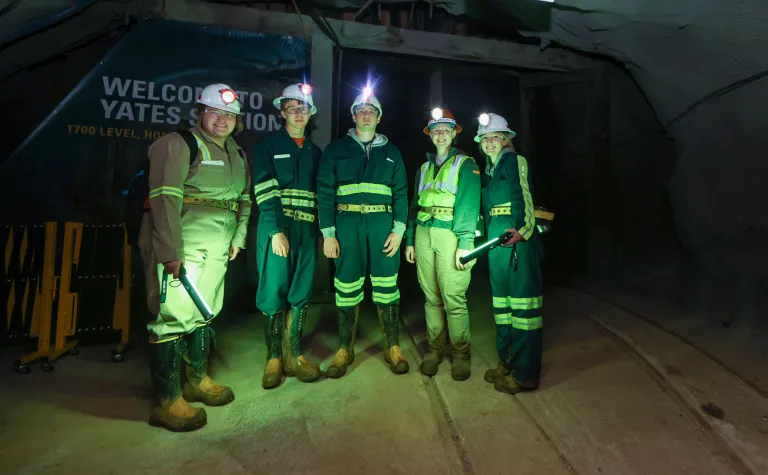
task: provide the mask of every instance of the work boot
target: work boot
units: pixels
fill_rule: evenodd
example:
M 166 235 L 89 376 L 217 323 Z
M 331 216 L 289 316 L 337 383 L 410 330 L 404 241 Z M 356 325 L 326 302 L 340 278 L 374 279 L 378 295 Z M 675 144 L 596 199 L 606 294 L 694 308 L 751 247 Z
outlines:
M 207 373 L 212 329 L 208 325 L 197 327 L 194 331 L 184 336 L 184 342 L 186 346 L 185 356 L 187 381 L 184 385 L 183 392 L 184 398 L 189 402 L 201 402 L 209 406 L 221 406 L 231 403 L 235 398 L 232 390 L 228 387 L 214 383 Z
M 531 381 L 519 382 L 511 375 L 506 375 L 495 380 L 494 387 L 497 391 L 508 393 L 513 395 L 524 391 L 532 391 L 537 389 L 539 384 L 539 380 Z
M 422 362 L 420 366 L 421 373 L 427 376 L 434 376 L 438 372 L 438 368 L 444 357 L 443 352 L 431 349 L 427 354 Z
M 490 369 L 485 372 L 484 377 L 485 381 L 491 383 L 495 383 L 496 380 L 510 374 L 510 370 L 509 370 L 500 362 L 496 369 Z
M 391 371 L 396 374 L 403 374 L 409 372 L 409 364 L 402 352 L 399 346 L 399 305 L 377 306 L 379 320 L 384 333 L 387 349 L 384 353 L 384 359 L 390 366 Z
M 267 363 L 265 367 L 261 386 L 265 389 L 270 389 L 276 387 L 281 383 L 283 371 L 281 348 L 281 344 L 283 317 L 283 310 L 271 315 L 265 314 L 265 340 L 267 347 Z
M 452 376 L 454 380 L 459 381 L 465 381 L 470 377 L 471 373 L 470 357 L 469 353 L 463 353 L 459 354 L 453 354 Z
M 285 373 L 288 377 L 294 376 L 302 382 L 312 382 L 319 378 L 321 372 L 318 366 L 314 365 L 305 359 L 301 352 L 301 340 L 307 313 L 307 306 L 289 309 L 286 313 L 285 324 L 285 329 L 283 337 L 284 343 L 287 339 L 288 344 L 283 346 L 284 367 Z
M 207 415 L 204 409 L 191 406 L 182 396 L 180 386 L 181 352 L 182 339 L 178 338 L 171 341 L 150 344 L 150 370 L 156 406 L 152 410 L 149 421 L 149 425 L 162 427 L 175 432 L 184 432 L 194 430 L 204 426 L 207 422 Z
M 354 344 L 355 340 L 359 314 L 359 305 L 348 309 L 339 310 L 338 316 L 339 322 L 339 348 L 333 360 L 327 370 L 328 376 L 332 378 L 339 378 L 345 375 L 348 367 L 354 360 Z

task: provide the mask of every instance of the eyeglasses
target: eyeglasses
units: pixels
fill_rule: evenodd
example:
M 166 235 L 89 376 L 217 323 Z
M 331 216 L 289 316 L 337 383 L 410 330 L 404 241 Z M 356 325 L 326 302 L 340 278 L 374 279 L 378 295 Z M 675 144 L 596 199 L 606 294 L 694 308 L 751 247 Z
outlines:
M 283 109 L 283 110 L 286 114 L 297 115 L 304 115 L 310 113 L 310 109 L 306 107 L 289 107 L 291 108 Z
M 454 129 L 432 129 L 430 132 L 431 135 L 439 136 L 446 135 L 450 135 L 453 130 Z
M 236 118 L 237 115 L 233 113 L 219 110 L 211 109 L 205 109 L 204 112 L 219 117 L 221 117 L 232 120 Z
M 379 112 L 375 109 L 368 108 L 364 108 L 362 109 L 358 109 L 354 112 L 357 114 L 366 116 L 369 115 L 374 115 L 378 113 Z
M 484 136 L 481 138 L 481 142 L 486 143 L 496 142 L 500 142 L 504 140 L 505 138 L 504 136 L 498 135 L 487 135 L 489 136 Z

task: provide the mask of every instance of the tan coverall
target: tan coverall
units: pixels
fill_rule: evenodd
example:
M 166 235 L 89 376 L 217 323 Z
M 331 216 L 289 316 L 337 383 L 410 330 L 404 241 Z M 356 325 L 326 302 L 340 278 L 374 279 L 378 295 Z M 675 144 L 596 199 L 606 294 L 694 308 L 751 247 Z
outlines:
M 171 133 L 157 140 L 149 147 L 150 173 L 148 178 L 150 211 L 144 216 L 138 242 L 144 264 L 147 283 L 147 302 L 150 312 L 157 318 L 147 325 L 151 341 L 157 343 L 177 338 L 205 324 L 205 320 L 181 285 L 169 275 L 165 303 L 160 303 L 160 280 L 163 274 L 163 262 L 182 259 L 188 275 L 216 316 L 222 308 L 225 276 L 228 265 L 230 246 L 244 248 L 251 207 L 250 194 L 250 174 L 245 160 L 241 157 L 239 145 L 230 136 L 222 149 L 199 126 L 189 129 L 197 136 L 199 150 L 196 158 L 190 162 L 188 145 L 179 134 Z M 183 202 L 195 198 L 229 201 L 238 205 L 237 211 Z

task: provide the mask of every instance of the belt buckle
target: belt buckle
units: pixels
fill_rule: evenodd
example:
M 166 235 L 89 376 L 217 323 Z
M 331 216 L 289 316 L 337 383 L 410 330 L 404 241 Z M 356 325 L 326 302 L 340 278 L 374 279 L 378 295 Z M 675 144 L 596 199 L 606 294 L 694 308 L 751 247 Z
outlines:
M 292 212 L 292 217 L 294 221 L 299 220 L 300 220 L 299 213 L 301 212 L 297 210 L 291 210 Z
M 228 208 L 231 211 L 236 212 L 238 207 L 236 203 L 231 202 L 227 202 Z
M 360 205 L 360 213 L 363 214 L 368 214 L 369 212 L 367 209 L 368 205 L 364 204 L 362 205 Z

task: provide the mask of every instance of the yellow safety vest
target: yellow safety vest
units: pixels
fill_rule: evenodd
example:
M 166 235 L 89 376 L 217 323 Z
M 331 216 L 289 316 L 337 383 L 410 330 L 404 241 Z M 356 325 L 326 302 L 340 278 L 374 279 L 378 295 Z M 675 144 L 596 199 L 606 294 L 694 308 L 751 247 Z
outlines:
M 423 164 L 420 170 L 418 189 L 419 198 L 417 203 L 423 208 L 437 207 L 442 208 L 454 208 L 458 190 L 459 172 L 461 167 L 468 156 L 461 154 L 457 154 L 445 161 L 435 177 L 434 170 L 435 164 L 429 160 Z M 453 214 L 429 213 L 423 209 L 418 212 L 417 219 L 423 223 L 433 217 L 439 220 L 450 222 L 453 218 Z

